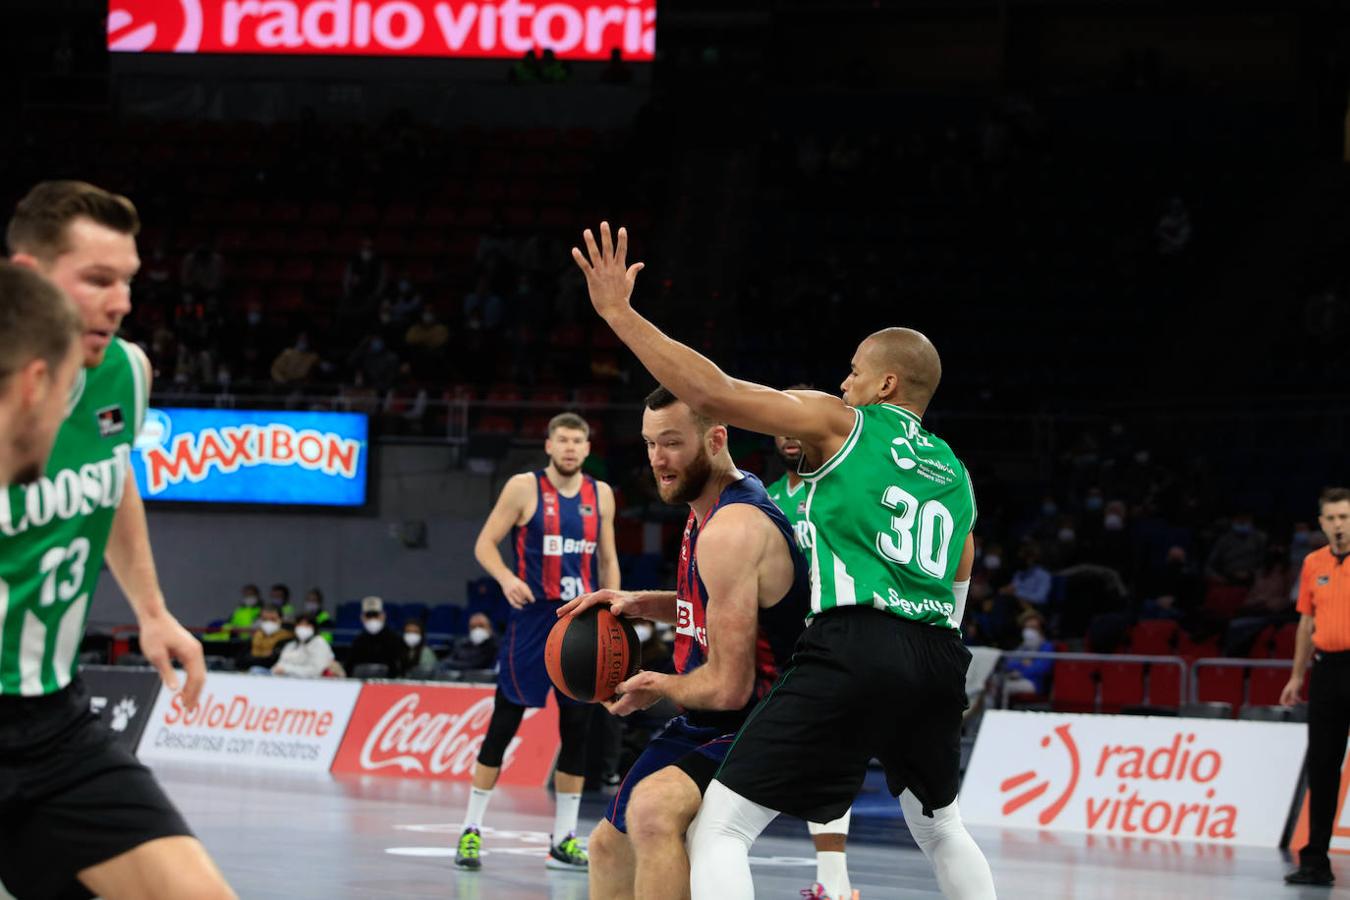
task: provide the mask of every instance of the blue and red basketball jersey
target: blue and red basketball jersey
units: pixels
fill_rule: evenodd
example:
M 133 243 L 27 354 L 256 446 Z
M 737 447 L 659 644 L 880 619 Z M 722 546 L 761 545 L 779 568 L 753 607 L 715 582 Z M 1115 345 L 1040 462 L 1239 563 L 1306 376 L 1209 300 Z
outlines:
M 516 574 L 529 585 L 537 600 L 570 600 L 599 589 L 597 551 L 600 528 L 600 513 L 597 484 L 594 478 L 584 475 L 578 495 L 570 498 L 560 495 L 544 471 L 535 472 L 538 493 L 535 513 L 526 524 L 515 528 Z
M 526 524 L 515 529 L 516 574 L 527 583 L 536 600 L 521 609 L 512 608 L 499 651 L 499 687 L 510 702 L 529 707 L 543 707 L 551 687 L 543 658 L 548 635 L 556 621 L 558 604 L 599 589 L 597 549 L 600 529 L 600 514 L 597 485 L 593 478 L 584 475 L 580 491 L 572 498 L 561 496 L 543 470 L 535 473 L 538 494 L 535 513 Z M 576 703 L 558 692 L 559 704 Z
M 769 498 L 762 482 L 752 474 L 742 473 L 743 477 L 725 487 L 704 520 L 702 528 L 724 507 L 737 503 L 751 504 L 770 518 L 783 535 L 794 565 L 794 581 L 787 594 L 773 607 L 760 610 L 755 663 L 755 685 L 750 699 L 743 709 L 731 711 L 690 711 L 686 717 L 692 726 L 703 727 L 716 726 L 727 732 L 736 732 L 754 706 L 770 689 L 789 658 L 805 624 L 805 618 L 810 608 L 810 581 L 809 566 L 796 544 L 792 527 L 776 504 Z M 685 674 L 705 662 L 708 645 L 706 610 L 710 599 L 697 570 L 697 544 L 700 526 L 691 509 L 684 532 L 677 575 L 677 615 L 674 661 L 677 672 Z

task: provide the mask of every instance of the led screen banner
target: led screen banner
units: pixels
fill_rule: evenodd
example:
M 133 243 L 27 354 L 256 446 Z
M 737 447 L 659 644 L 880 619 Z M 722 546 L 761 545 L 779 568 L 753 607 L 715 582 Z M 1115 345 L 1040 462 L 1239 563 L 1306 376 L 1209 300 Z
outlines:
M 553 50 L 561 59 L 605 60 L 616 47 L 627 61 L 652 61 L 655 43 L 656 0 L 562 0 L 558 2 L 435 0 L 109 0 L 108 49 L 115 52 L 336 55 L 484 58 L 517 58 L 529 51 Z
M 362 413 L 168 408 L 151 408 L 130 457 L 140 494 L 148 501 L 331 507 L 362 507 L 367 501 L 369 457 L 369 419 Z

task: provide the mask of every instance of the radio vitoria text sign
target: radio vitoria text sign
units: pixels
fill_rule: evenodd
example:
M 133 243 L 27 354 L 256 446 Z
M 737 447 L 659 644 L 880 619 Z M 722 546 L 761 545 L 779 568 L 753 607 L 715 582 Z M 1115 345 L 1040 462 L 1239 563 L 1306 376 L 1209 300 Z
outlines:
M 109 0 L 108 47 L 110 51 L 233 54 L 272 54 L 516 58 L 529 51 L 553 50 L 558 57 L 580 60 L 605 60 L 616 47 L 630 61 L 651 61 L 655 50 L 656 0 L 561 0 L 554 2 L 435 0 Z

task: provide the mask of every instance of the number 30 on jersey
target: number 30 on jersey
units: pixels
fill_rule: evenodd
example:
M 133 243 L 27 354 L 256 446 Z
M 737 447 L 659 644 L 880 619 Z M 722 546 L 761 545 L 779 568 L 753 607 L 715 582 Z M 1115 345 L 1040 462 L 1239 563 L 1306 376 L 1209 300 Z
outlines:
M 885 558 L 899 565 L 909 565 L 916 562 L 922 571 L 936 578 L 942 578 L 946 572 L 949 550 L 954 530 L 954 516 L 940 500 L 932 499 L 922 503 L 913 495 L 899 486 L 892 485 L 886 489 L 881 499 L 881 504 L 894 513 L 890 519 L 890 530 L 879 532 L 876 537 L 876 549 Z

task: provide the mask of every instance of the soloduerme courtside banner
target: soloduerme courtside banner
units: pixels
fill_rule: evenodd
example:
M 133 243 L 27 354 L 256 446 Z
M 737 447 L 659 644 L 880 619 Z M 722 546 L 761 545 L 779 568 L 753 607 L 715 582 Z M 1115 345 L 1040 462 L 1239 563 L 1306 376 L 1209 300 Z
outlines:
M 400 56 L 487 58 L 518 58 L 529 52 L 553 51 L 560 59 L 605 60 L 615 48 L 630 62 L 650 62 L 654 56 L 657 0 L 488 0 L 482 3 L 465 0 L 109 0 L 107 49 L 114 52 Z
M 289 769 L 323 772 L 329 769 L 341 743 L 363 685 L 360 681 L 336 679 L 304 679 L 209 672 L 197 708 L 187 711 L 178 692 L 160 691 L 140 741 L 138 756 L 145 761 L 167 760 L 219 763 L 235 766 Z
M 130 458 L 140 493 L 148 501 L 358 507 L 366 504 L 369 448 L 368 417 L 362 413 L 178 408 L 151 408 Z
M 1279 847 L 1302 768 L 1306 744 L 1306 726 L 1294 723 L 1072 714 L 995 710 L 985 714 L 959 797 L 964 820 L 976 824 L 1159 839 Z

